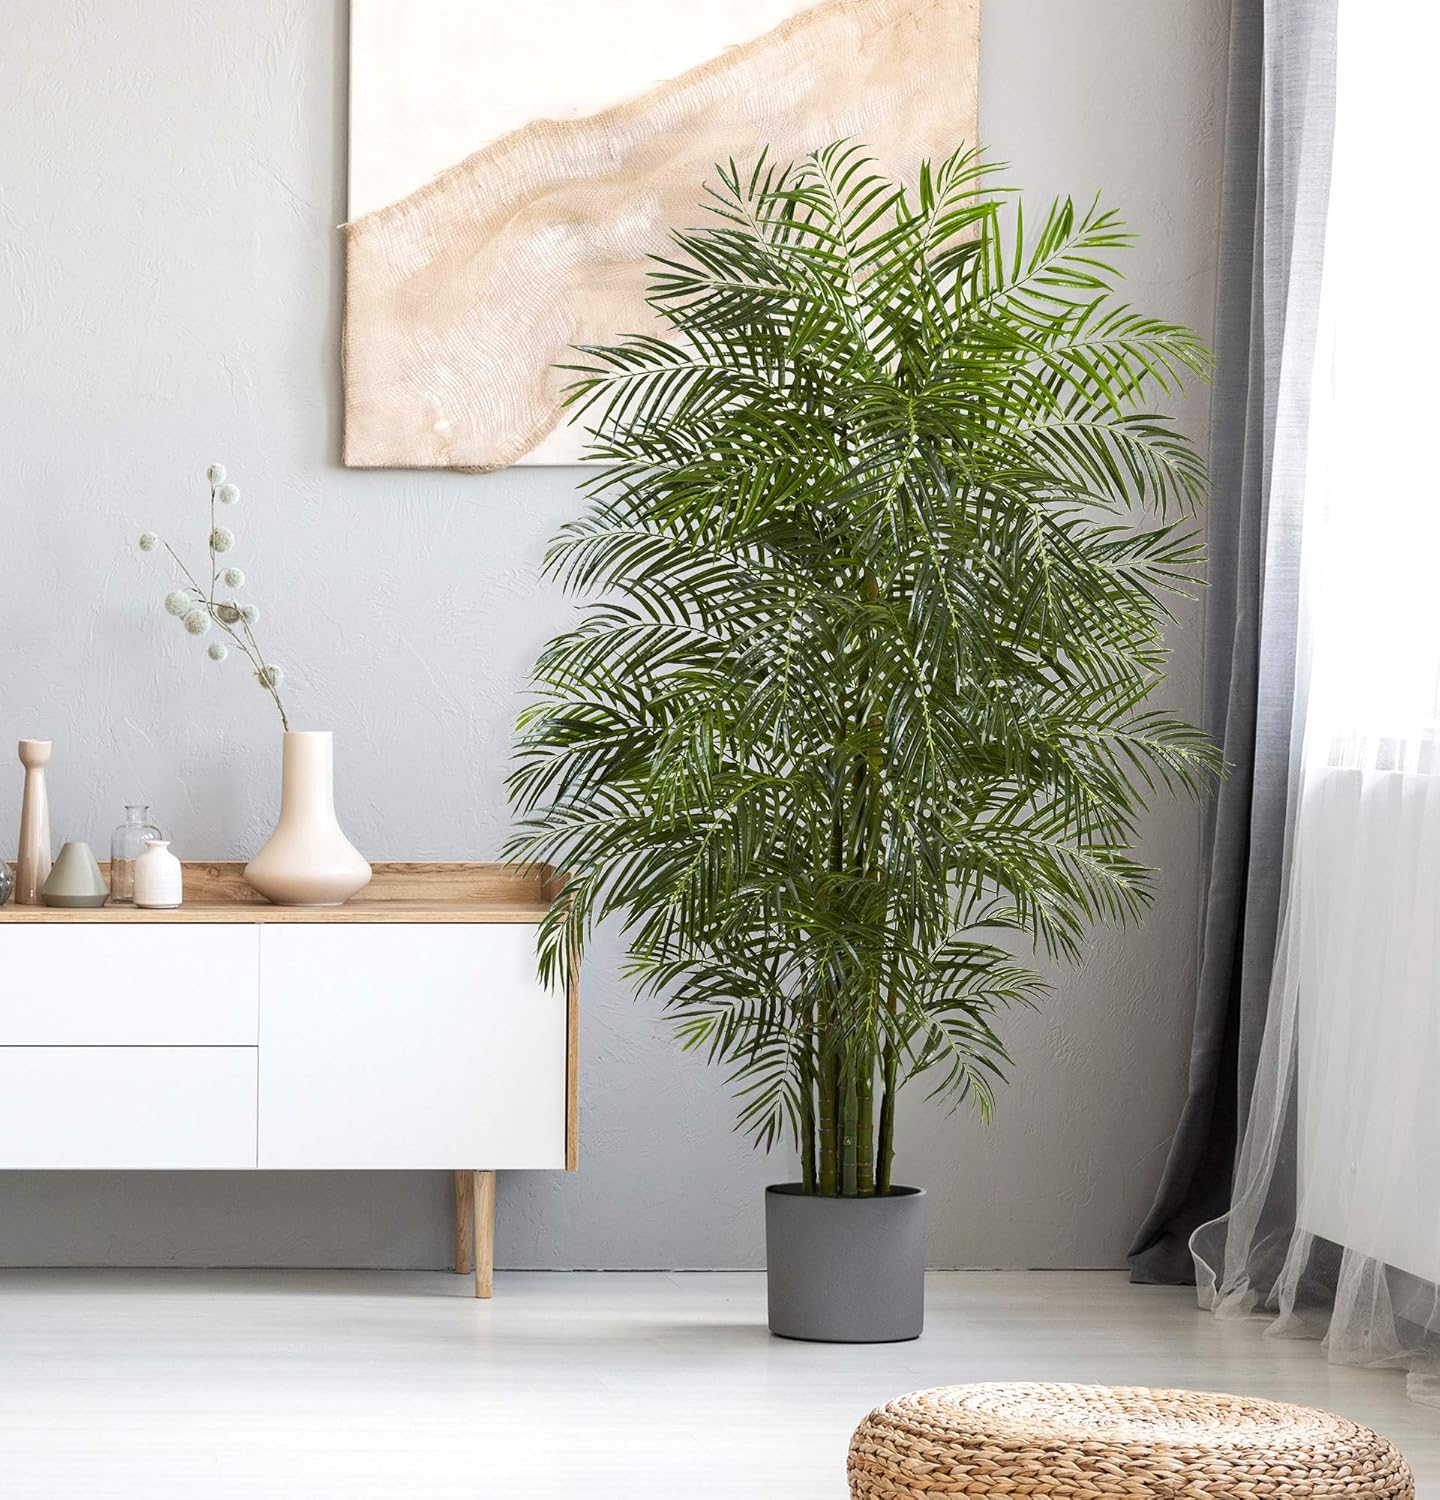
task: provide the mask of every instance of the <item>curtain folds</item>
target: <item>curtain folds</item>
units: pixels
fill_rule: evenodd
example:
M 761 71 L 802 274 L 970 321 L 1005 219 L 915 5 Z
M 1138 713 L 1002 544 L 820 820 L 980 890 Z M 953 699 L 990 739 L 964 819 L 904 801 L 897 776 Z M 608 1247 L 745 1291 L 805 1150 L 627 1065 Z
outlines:
M 1347 0 L 1341 8 L 1332 171 L 1317 349 L 1312 371 L 1300 582 L 1298 699 L 1304 706 L 1289 872 L 1267 1024 L 1229 1214 L 1198 1229 L 1193 1239 L 1201 1301 L 1222 1316 L 1266 1315 L 1273 1333 L 1322 1337 L 1331 1361 L 1404 1367 L 1411 1397 L 1440 1406 L 1440 1154 L 1434 1150 L 1434 1082 L 1440 1067 L 1440 626 L 1433 575 L 1440 548 L 1440 483 L 1407 439 L 1433 424 L 1433 376 L 1423 339 L 1381 314 L 1376 295 L 1376 205 L 1403 213 L 1414 200 L 1415 147 L 1428 130 L 1431 62 L 1440 46 L 1440 15 L 1428 8 L 1409 17 L 1403 49 L 1382 13 Z
M 1211 487 L 1204 722 L 1221 746 L 1230 771 L 1207 815 L 1200 968 L 1187 1098 L 1153 1207 L 1129 1252 L 1133 1281 L 1187 1283 L 1195 1276 L 1189 1241 L 1192 1231 L 1228 1208 L 1237 1147 L 1244 1134 L 1261 1054 L 1276 945 L 1303 704 L 1295 692 L 1300 580 L 1300 532 L 1334 115 L 1336 0 L 1233 0 L 1215 338 L 1217 365 L 1210 434 Z

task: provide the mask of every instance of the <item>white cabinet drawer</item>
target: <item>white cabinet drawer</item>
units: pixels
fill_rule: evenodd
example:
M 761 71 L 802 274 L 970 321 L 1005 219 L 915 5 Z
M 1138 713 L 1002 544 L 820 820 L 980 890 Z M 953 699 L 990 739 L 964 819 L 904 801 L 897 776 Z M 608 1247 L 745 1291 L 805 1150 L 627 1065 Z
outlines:
M 535 975 L 534 926 L 465 924 L 287 925 L 265 925 L 260 938 L 263 981 L 260 1040 L 260 1168 L 563 1168 L 565 1164 L 566 1003 L 564 995 L 543 989 Z
M 253 1046 L 257 1040 L 259 936 L 255 925 L 154 924 L 126 926 L 77 923 L 7 926 L 0 954 L 0 1046 Z
M 0 1047 L 0 1168 L 147 1169 L 254 1168 L 256 1155 L 256 1053 L 253 1048 L 223 1047 Z

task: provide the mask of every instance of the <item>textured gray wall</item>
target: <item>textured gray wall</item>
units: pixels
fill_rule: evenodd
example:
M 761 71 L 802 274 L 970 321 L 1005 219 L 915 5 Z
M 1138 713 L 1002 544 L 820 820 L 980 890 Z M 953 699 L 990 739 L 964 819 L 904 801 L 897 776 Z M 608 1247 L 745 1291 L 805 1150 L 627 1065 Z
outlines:
M 344 0 L 195 6 L 192 0 L 9 0 L 0 59 L 0 280 L 0 753 L 21 734 L 54 738 L 53 831 L 103 846 L 125 800 L 147 795 L 186 856 L 242 856 L 264 837 L 278 790 L 278 742 L 267 701 L 232 662 L 216 669 L 156 611 L 163 578 L 129 543 L 144 525 L 199 546 L 203 464 L 223 460 L 247 493 L 234 517 L 270 655 L 286 665 L 296 725 L 336 730 L 339 802 L 348 831 L 373 857 L 492 857 L 506 829 L 501 783 L 516 695 L 529 659 L 567 610 L 535 577 L 543 541 L 576 506 L 572 471 L 530 469 L 497 474 L 348 473 L 337 466 L 345 93 Z M 1166 869 L 1159 906 L 1138 935 L 1103 937 L 1043 1014 L 1017 1016 L 1008 1027 L 1020 1076 L 989 1129 L 910 1100 L 899 1168 L 933 1193 L 932 1263 L 943 1266 L 1114 1266 L 1149 1196 L 1182 1092 L 1196 911 L 1197 813 L 1163 806 L 1146 849 Z M 982 101 L 987 138 L 1034 195 L 1103 189 L 1144 237 L 1130 264 L 1135 302 L 1209 327 L 1224 49 L 1224 0 L 987 0 Z M 612 943 L 599 943 L 584 974 L 582 1171 L 573 1178 L 520 1173 L 501 1181 L 498 1259 L 507 1267 L 748 1267 L 761 1261 L 760 1186 L 789 1167 L 757 1158 L 730 1130 L 731 1107 L 717 1078 L 670 1046 L 664 1026 L 622 991 Z M 444 1264 L 448 1253 L 448 1181 L 439 1174 L 287 1175 L 0 1174 L 0 1263 Z M 1179 637 L 1174 697 L 1196 709 L 1198 616 Z M 17 824 L 19 766 L 0 776 L 0 830 Z M 1185 416 L 1202 426 L 1203 398 Z

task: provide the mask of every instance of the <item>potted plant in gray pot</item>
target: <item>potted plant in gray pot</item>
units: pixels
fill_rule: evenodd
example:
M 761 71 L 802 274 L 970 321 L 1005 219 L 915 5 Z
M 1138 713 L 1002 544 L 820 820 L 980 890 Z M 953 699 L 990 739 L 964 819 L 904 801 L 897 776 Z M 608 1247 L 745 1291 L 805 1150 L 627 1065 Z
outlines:
M 924 1193 L 894 1181 L 896 1093 L 910 1080 L 986 1114 L 1007 1060 L 995 1013 L 1039 996 L 1045 984 L 1013 951 L 1077 958 L 1091 923 L 1135 918 L 1149 899 L 1147 872 L 1131 855 L 1146 797 L 1159 786 L 1199 793 L 1217 762 L 1198 730 L 1147 702 L 1164 675 L 1166 595 L 1191 589 L 1202 552 L 1185 519 L 1204 495 L 1204 468 L 1185 438 L 1146 407 L 1210 363 L 1193 333 L 1115 302 L 1110 255 L 1127 241 L 1113 213 L 1057 202 L 1031 238 L 975 153 L 959 152 L 908 192 L 878 174 L 859 147 L 838 144 L 790 167 L 724 168 L 708 190 L 709 223 L 677 234 L 651 274 L 650 302 L 667 332 L 584 349 L 567 400 L 593 434 L 587 507 L 548 551 L 549 574 L 595 601 L 539 657 L 510 785 L 520 821 L 509 854 L 562 867 L 571 875 L 541 929 L 541 964 L 553 976 L 575 961 L 598 919 L 623 920 L 632 978 L 675 1018 L 681 1043 L 730 1070 L 742 1126 L 764 1147 L 796 1142 L 800 1178 L 767 1190 L 770 1328 L 793 1338 L 876 1342 L 917 1336 L 923 1321 Z

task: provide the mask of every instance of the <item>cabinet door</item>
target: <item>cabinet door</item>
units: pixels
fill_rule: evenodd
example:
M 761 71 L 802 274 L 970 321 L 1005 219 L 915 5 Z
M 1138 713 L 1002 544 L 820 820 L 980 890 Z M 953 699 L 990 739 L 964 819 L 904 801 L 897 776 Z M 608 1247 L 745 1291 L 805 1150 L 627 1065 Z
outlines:
M 266 924 L 261 933 L 259 1164 L 262 1168 L 558 1168 L 564 1165 L 566 1090 L 566 1008 L 563 994 L 546 991 L 536 979 L 532 925 L 364 924 Z
M 159 923 L 129 926 L 80 922 L 6 926 L 0 964 L 0 1046 L 252 1046 L 256 1043 L 258 934 L 254 925 Z
M 256 1051 L 245 1047 L 143 1047 L 0 1047 L 0 1167 L 59 1169 L 254 1169 L 256 1157 Z

